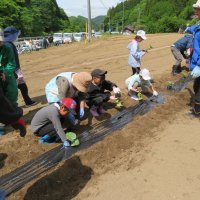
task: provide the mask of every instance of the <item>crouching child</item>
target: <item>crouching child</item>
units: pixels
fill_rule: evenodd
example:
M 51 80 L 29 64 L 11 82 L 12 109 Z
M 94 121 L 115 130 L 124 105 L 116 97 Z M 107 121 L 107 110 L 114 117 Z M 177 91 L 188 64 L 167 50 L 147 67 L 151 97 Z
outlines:
M 67 142 L 65 131 L 64 133 L 63 126 L 65 126 L 67 122 L 68 124 L 68 128 L 74 126 L 75 124 L 75 118 L 76 112 L 75 112 L 77 104 L 76 103 L 72 98 L 63 98 L 61 102 L 62 103 L 54 103 L 47 106 L 38 111 L 33 118 L 31 122 L 31 128 L 34 134 L 37 136 L 41 137 L 39 141 L 41 143 L 47 143 L 58 142 L 60 139 L 63 143 L 65 148 L 66 147 L 70 146 L 70 144 L 68 140 Z
M 125 83 L 127 88 L 128 88 L 128 94 L 131 98 L 131 99 L 135 100 L 139 100 L 139 95 L 137 94 L 147 94 L 145 95 L 150 96 L 152 95 L 157 96 L 158 94 L 158 93 L 154 88 L 150 80 L 151 80 L 150 74 L 148 69 L 142 69 L 139 74 L 135 74 L 127 79 L 126 79 Z
M 91 72 L 92 78 L 92 82 L 89 88 L 86 99 L 86 103 L 89 107 L 90 109 L 90 113 L 95 117 L 96 117 L 106 112 L 103 107 L 103 103 L 106 102 L 110 101 L 109 100 L 113 101 L 117 99 L 116 96 L 121 93 L 120 90 L 115 83 L 111 82 L 112 81 L 105 80 L 106 78 L 107 71 L 105 71 L 100 69 L 96 69 Z M 115 95 L 113 95 L 112 96 L 111 91 L 113 91 Z

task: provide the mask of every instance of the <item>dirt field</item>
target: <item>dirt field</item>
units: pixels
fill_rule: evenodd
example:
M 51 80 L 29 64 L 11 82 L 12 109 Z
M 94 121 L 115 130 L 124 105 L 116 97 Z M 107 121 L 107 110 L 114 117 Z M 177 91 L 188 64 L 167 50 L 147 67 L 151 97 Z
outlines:
M 78 153 L 69 160 L 61 164 L 57 168 L 33 181 L 17 192 L 9 196 L 8 200 L 38 200 L 96 199 L 111 199 L 120 200 L 124 199 L 145 200 L 166 200 L 170 199 L 195 200 L 200 196 L 200 175 L 199 170 L 200 158 L 200 150 L 198 142 L 200 138 L 199 129 L 199 119 L 193 119 L 187 115 L 190 109 L 189 104 L 191 96 L 190 88 L 174 96 L 167 96 L 165 104 L 157 107 L 149 113 L 138 118 L 121 130 L 89 148 Z M 0 176 L 14 170 L 33 158 L 54 147 L 56 145 L 40 145 L 29 129 L 30 122 L 37 110 L 46 105 L 44 90 L 45 84 L 55 75 L 64 71 L 90 71 L 95 68 L 100 68 L 108 71 L 107 78 L 118 84 L 122 91 L 125 108 L 136 104 L 127 97 L 124 80 L 131 75 L 131 69 L 127 66 L 128 52 L 126 46 L 132 38 L 128 36 L 118 36 L 94 41 L 90 44 L 80 43 L 56 47 L 20 56 L 22 68 L 30 91 L 30 96 L 41 103 L 33 107 L 24 109 L 25 119 L 28 125 L 28 135 L 23 140 L 15 131 L 11 131 L 0 139 L 0 153 L 4 153 L 8 156 L 0 165 Z M 166 81 L 178 79 L 178 77 L 171 77 L 170 72 L 174 60 L 169 48 L 172 43 L 182 36 L 177 34 L 159 34 L 157 35 L 148 35 L 148 40 L 141 43 L 141 47 L 145 49 L 152 45 L 153 49 L 143 58 L 141 66 L 149 69 L 155 82 L 155 86 L 159 92 L 166 92 Z M 108 113 L 101 117 L 95 119 L 90 117 L 82 122 L 78 132 L 87 127 L 89 123 L 93 123 L 107 119 L 118 111 L 110 104 L 106 106 Z M 19 95 L 19 105 L 24 107 L 24 103 Z

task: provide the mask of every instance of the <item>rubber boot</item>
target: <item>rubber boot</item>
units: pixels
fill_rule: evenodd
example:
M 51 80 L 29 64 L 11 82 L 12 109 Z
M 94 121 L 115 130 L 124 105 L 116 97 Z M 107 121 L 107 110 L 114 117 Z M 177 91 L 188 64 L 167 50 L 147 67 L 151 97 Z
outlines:
M 19 118 L 17 122 L 11 124 L 14 129 L 19 130 L 20 135 L 21 137 L 25 137 L 27 131 L 26 130 L 26 126 L 25 122 L 22 117 L 20 118 Z
M 200 102 L 195 102 L 194 107 L 193 105 L 193 110 L 196 115 L 200 115 Z

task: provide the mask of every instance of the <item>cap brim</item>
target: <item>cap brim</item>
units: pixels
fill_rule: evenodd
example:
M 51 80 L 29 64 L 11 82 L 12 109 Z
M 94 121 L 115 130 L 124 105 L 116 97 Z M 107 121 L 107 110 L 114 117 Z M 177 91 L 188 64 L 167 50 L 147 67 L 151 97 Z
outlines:
M 149 76 L 143 76 L 141 77 L 145 80 L 151 80 L 151 77 Z
M 97 74 L 94 73 L 93 75 L 92 73 L 90 74 L 94 77 L 99 77 L 103 76 L 107 74 L 107 71 L 102 70 L 102 72 Z
M 193 4 L 193 8 L 200 9 L 200 5 L 196 4 Z
M 141 37 L 143 40 L 146 40 L 147 38 L 148 37 L 145 36 Z

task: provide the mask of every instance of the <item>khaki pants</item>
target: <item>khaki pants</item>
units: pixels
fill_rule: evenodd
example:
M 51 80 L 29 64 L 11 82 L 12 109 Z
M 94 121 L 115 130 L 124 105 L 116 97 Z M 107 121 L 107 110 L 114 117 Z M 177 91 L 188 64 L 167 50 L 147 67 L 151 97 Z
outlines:
M 182 59 L 182 55 L 180 51 L 174 46 L 171 46 L 171 51 L 176 61 L 175 64 L 177 66 L 181 65 Z

